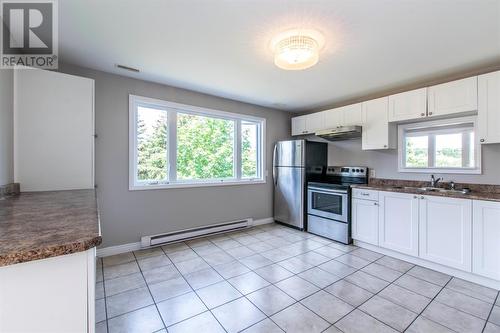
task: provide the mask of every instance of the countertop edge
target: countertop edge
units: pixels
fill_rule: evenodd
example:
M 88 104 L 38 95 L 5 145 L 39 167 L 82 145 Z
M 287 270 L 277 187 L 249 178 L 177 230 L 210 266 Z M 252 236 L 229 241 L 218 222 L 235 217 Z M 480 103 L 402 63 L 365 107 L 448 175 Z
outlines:
M 425 192 L 417 190 L 407 189 L 393 188 L 389 186 L 388 187 L 373 185 L 356 184 L 350 186 L 354 189 L 362 189 L 389 192 L 403 193 L 430 196 L 447 197 L 460 199 L 479 200 L 485 201 L 500 202 L 500 195 L 497 197 L 492 197 L 490 193 L 484 192 L 473 192 L 469 194 L 451 193 L 429 192 Z
M 85 251 L 98 246 L 102 243 L 102 237 L 101 235 L 86 239 L 81 241 L 62 244 L 54 246 L 42 247 L 18 251 L 2 255 L 0 255 L 0 268 L 11 265 L 56 257 Z

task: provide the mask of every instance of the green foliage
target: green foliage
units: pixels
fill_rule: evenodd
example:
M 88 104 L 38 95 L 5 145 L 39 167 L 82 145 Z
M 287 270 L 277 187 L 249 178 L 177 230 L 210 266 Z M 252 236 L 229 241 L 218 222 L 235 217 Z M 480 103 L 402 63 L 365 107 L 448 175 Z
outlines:
M 411 140 L 406 140 L 406 167 L 422 168 L 428 166 L 428 150 L 425 148 L 416 148 L 414 144 Z
M 247 126 L 242 126 L 242 148 L 241 152 L 242 156 L 242 176 L 245 178 L 257 177 L 257 153 L 256 149 L 252 145 L 252 139 L 255 140 L 251 135 L 251 129 Z
M 157 119 L 151 133 L 147 133 L 145 122 L 139 118 L 137 131 L 138 135 L 137 150 L 138 148 L 138 180 L 160 180 L 167 179 L 167 123 L 165 118 L 161 118 Z
M 456 148 L 444 148 L 436 151 L 436 167 L 462 167 L 462 149 Z
M 234 172 L 234 163 L 233 159 L 234 151 L 233 147 L 234 139 L 234 122 L 226 120 L 178 113 L 177 118 L 177 179 L 201 179 L 230 178 L 235 177 Z
M 228 120 L 178 113 L 177 118 L 177 179 L 211 179 L 234 178 L 234 144 L 235 122 Z M 137 146 L 138 152 L 138 180 L 164 180 L 168 178 L 168 160 L 167 151 L 168 147 L 167 122 L 166 117 L 161 116 L 154 121 L 150 121 L 149 128 L 143 119 L 139 117 L 137 126 L 138 138 Z M 257 177 L 256 127 L 252 124 L 245 124 L 242 128 L 241 146 L 242 162 L 242 178 Z

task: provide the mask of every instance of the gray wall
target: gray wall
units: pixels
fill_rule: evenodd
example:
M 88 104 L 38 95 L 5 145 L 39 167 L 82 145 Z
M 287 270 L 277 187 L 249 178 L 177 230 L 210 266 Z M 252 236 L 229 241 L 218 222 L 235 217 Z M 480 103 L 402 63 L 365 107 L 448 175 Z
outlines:
M 0 185 L 4 185 L 13 182 L 14 175 L 13 174 L 13 71 L 9 69 L 0 69 Z
M 417 180 L 428 180 L 431 174 L 421 173 L 404 173 L 398 172 L 398 155 L 397 150 L 377 151 L 361 151 L 361 139 L 347 141 L 329 142 L 328 159 L 329 165 L 353 165 L 366 166 L 375 169 L 376 177 L 379 178 Z M 482 152 L 482 161 L 483 175 L 438 174 L 447 181 L 453 180 L 457 182 L 488 184 L 500 184 L 499 170 L 500 162 L 500 144 L 495 144 L 491 145 L 483 145 Z
M 256 219 L 273 217 L 273 189 L 271 175 L 271 157 L 273 144 L 278 140 L 290 138 L 290 114 L 283 112 L 176 88 L 68 65 L 62 65 L 60 71 L 95 79 L 95 106 L 97 139 L 96 144 L 96 181 L 98 189 L 103 240 L 104 247 L 140 241 L 140 236 L 172 231 L 249 217 Z M 132 191 L 128 190 L 128 94 L 133 94 L 193 105 L 266 118 L 266 160 L 269 173 L 266 184 L 244 185 L 217 187 Z

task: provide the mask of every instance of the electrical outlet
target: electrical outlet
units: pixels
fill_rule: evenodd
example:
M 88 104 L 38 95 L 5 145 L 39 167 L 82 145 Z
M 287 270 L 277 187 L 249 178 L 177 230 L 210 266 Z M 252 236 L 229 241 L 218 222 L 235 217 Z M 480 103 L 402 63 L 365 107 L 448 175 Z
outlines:
M 376 176 L 376 174 L 375 169 L 370 169 L 369 172 L 369 177 L 371 178 L 375 178 Z

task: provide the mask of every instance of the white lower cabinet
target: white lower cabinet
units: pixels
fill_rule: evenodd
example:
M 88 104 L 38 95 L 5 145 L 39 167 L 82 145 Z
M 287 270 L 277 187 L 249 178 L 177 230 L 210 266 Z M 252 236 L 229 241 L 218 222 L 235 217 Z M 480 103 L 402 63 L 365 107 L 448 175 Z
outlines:
M 473 262 L 473 272 L 480 275 L 495 279 L 500 280 L 500 202 L 474 201 L 473 204 Z
M 352 210 L 352 238 L 358 241 L 429 261 L 435 263 L 495 280 L 500 281 L 500 202 L 496 202 L 455 198 L 427 195 L 418 195 L 394 192 L 353 189 Z
M 379 192 L 379 219 L 380 223 L 379 230 L 379 246 L 410 255 L 418 256 L 418 238 L 419 216 L 419 197 L 413 194 L 409 194 L 390 192 Z
M 472 236 L 472 201 L 465 199 L 458 199 L 445 197 L 431 196 L 422 196 L 420 201 L 419 246 L 419 256 L 424 259 L 440 264 L 466 271 L 471 272 Z
M 0 332 L 14 332 L 87 333 L 95 333 L 95 289 L 96 267 L 96 249 L 92 248 L 86 251 L 0 267 Z
M 379 219 L 379 207 L 377 201 L 357 199 L 352 199 L 352 238 L 364 242 L 375 245 L 379 245 L 378 239 Z

